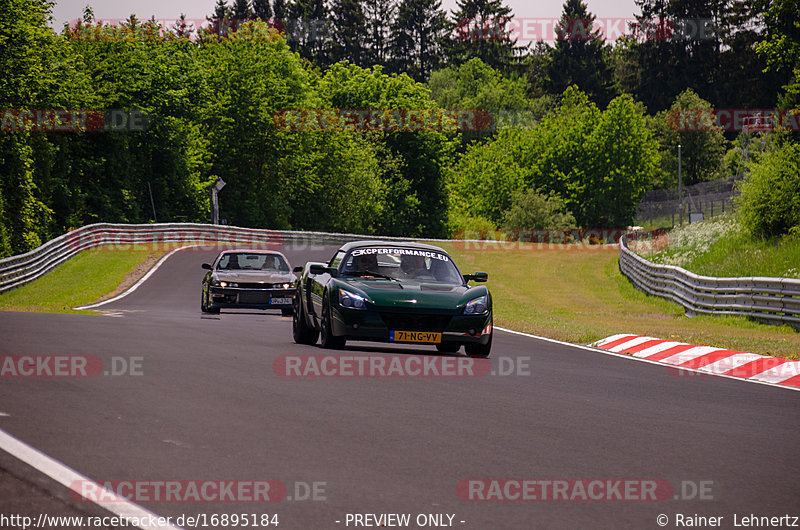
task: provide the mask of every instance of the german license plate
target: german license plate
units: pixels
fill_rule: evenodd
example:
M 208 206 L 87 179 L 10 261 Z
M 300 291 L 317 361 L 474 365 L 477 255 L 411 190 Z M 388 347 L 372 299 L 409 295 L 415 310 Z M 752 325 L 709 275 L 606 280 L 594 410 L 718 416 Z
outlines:
M 292 299 L 290 298 L 271 298 L 269 302 L 271 306 L 272 305 L 281 305 L 292 304 Z
M 438 332 L 427 332 L 405 331 L 390 331 L 390 341 L 393 342 L 428 343 L 440 343 L 442 338 L 442 333 Z

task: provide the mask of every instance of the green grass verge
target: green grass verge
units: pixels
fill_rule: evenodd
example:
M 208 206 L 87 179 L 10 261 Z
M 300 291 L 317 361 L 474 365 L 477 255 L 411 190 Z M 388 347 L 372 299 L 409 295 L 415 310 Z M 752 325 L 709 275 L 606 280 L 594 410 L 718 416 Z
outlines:
M 735 216 L 727 215 L 674 229 L 669 234 L 669 245 L 662 251 L 655 253 L 642 252 L 642 256 L 654 262 L 679 266 L 700 275 L 720 277 L 739 277 L 754 276 L 800 278 L 800 238 L 789 236 L 767 240 L 753 239 L 739 224 Z
M 70 308 L 89 304 L 114 291 L 121 284 L 128 274 L 134 271 L 150 258 L 165 253 L 148 247 L 133 246 L 130 250 L 110 250 L 101 248 L 82 252 L 39 279 L 15 290 L 0 295 L 0 311 L 11 311 L 57 313 L 92 313 L 89 311 L 74 311 Z
M 455 244 L 449 243 L 442 246 L 453 254 L 463 272 L 485 271 L 490 274 L 489 283 L 495 306 L 495 323 L 500 326 L 575 343 L 587 343 L 618 333 L 640 334 L 689 343 L 721 347 L 748 352 L 800 359 L 800 334 L 785 326 L 779 327 L 756 323 L 745 318 L 708 316 L 686 317 L 681 306 L 660 298 L 649 296 L 635 289 L 618 270 L 618 249 L 568 250 L 466 250 Z

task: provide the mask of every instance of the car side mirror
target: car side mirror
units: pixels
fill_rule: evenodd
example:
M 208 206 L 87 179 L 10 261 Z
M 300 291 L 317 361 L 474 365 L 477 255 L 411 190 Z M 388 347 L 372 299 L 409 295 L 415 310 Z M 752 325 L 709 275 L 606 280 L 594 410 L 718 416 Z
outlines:
M 324 265 L 318 264 L 312 264 L 309 268 L 309 272 L 314 275 L 329 274 L 333 277 L 338 277 L 338 272 L 336 268 L 328 267 Z
M 484 272 L 475 272 L 474 274 L 468 275 L 464 275 L 465 281 L 469 282 L 470 280 L 481 283 L 488 281 L 488 273 Z
M 211 265 L 207 263 L 203 263 L 202 266 L 203 269 L 208 270 L 212 270 L 212 265 Z
M 293 272 L 296 273 L 302 273 L 304 269 L 303 266 L 296 266 L 293 268 Z

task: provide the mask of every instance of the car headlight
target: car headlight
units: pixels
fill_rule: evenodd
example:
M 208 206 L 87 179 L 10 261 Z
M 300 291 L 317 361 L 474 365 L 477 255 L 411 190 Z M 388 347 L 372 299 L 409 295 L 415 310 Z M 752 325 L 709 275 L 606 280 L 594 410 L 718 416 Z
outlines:
M 348 291 L 340 288 L 339 293 L 339 303 L 341 307 L 349 308 L 354 309 L 366 309 L 366 298 L 362 296 Z
M 219 286 L 224 288 L 227 287 L 231 287 L 235 288 L 238 287 L 238 283 L 234 282 L 229 282 L 221 281 L 220 283 L 219 281 Z
M 291 284 L 287 283 L 283 283 L 285 284 L 282 284 L 282 288 L 285 289 L 287 289 L 291 287 Z
M 479 297 L 472 300 L 465 305 L 464 312 L 466 314 L 481 314 L 486 312 L 487 308 L 487 297 L 488 296 L 484 295 Z

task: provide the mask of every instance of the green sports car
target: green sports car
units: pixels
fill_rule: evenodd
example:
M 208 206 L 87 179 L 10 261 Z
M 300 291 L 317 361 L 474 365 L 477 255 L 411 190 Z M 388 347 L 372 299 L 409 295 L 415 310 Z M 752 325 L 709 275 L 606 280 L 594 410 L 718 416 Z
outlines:
M 470 280 L 479 283 L 486 282 L 488 275 L 482 272 L 463 276 L 452 259 L 443 249 L 434 246 L 408 242 L 361 241 L 344 244 L 327 263 L 309 263 L 294 270 L 302 273 L 296 284 L 296 295 L 294 299 L 293 332 L 295 343 L 314 344 L 320 336 L 324 348 L 342 348 L 347 340 L 354 340 L 433 345 L 441 352 L 456 352 L 463 344 L 469 356 L 488 357 L 491 349 L 493 325 L 491 294 L 485 285 L 469 285 Z

